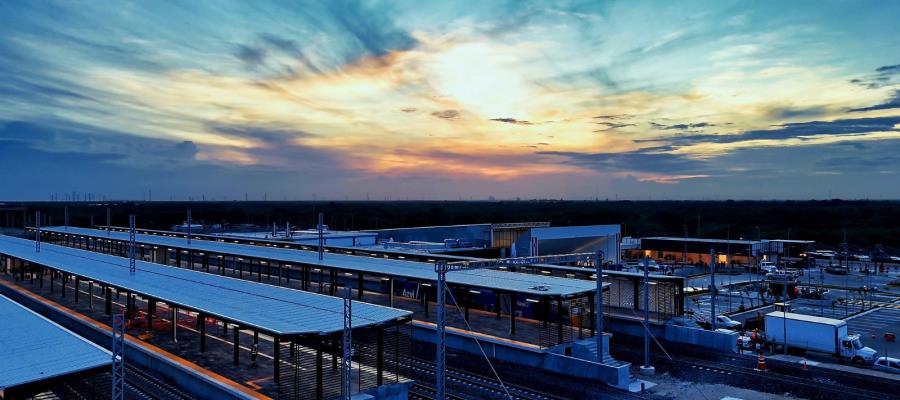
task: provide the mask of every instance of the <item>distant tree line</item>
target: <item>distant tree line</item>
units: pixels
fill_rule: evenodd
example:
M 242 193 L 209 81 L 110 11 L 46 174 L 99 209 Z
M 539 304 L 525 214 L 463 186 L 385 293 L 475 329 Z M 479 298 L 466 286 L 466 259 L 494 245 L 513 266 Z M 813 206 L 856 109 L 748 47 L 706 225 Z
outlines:
M 317 212 L 324 211 L 326 223 L 334 230 L 359 230 L 403 227 L 501 222 L 547 221 L 555 226 L 599 224 L 623 224 L 627 235 L 635 237 L 658 236 L 683 236 L 686 228 L 690 237 L 725 238 L 729 235 L 733 239 L 779 238 L 806 239 L 833 246 L 842 243 L 844 229 L 851 248 L 869 248 L 881 244 L 895 255 L 900 247 L 900 202 L 896 201 L 613 201 L 415 201 L 269 202 L 247 201 L 211 202 L 121 202 L 111 203 L 81 202 L 5 203 L 9 207 L 26 206 L 31 214 L 38 208 L 57 225 L 63 224 L 64 207 L 68 204 L 70 225 L 89 226 L 92 216 L 95 225 L 105 224 L 107 207 L 112 209 L 113 225 L 127 225 L 128 213 L 136 212 L 140 228 L 169 229 L 172 225 L 184 222 L 187 209 L 191 207 L 194 221 L 207 224 L 251 224 L 267 226 L 289 222 L 294 226 L 310 228 L 315 226 Z

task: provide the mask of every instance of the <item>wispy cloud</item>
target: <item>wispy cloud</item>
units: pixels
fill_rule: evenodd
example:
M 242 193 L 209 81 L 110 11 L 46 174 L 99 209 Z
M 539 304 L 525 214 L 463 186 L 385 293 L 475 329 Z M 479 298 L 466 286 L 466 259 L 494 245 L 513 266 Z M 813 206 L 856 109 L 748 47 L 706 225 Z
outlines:
M 888 99 L 882 103 L 866 107 L 856 108 L 849 110 L 852 112 L 860 112 L 882 110 L 895 109 L 900 108 L 900 89 L 896 89 L 890 99 Z
M 887 65 L 876 68 L 874 72 L 860 77 L 851 79 L 850 82 L 864 87 L 870 89 L 876 89 L 896 84 L 900 84 L 900 64 L 894 65 Z
M 170 159 L 206 178 L 214 171 L 251 170 L 248 174 L 227 172 L 233 179 L 254 179 L 256 174 L 307 176 L 328 166 L 336 188 L 363 188 L 370 181 L 383 191 L 413 190 L 402 179 L 447 183 L 446 193 L 493 190 L 536 196 L 578 191 L 581 186 L 527 185 L 528 180 L 552 176 L 557 184 L 600 181 L 652 192 L 655 184 L 693 185 L 701 193 L 729 171 L 759 170 L 753 160 L 733 155 L 763 149 L 800 152 L 815 147 L 834 152 L 863 150 L 870 159 L 891 159 L 878 144 L 896 140 L 900 115 L 899 52 L 895 20 L 900 4 L 827 4 L 837 17 L 801 18 L 822 5 L 761 3 L 746 7 L 737 16 L 732 5 L 715 2 L 673 4 L 501 1 L 482 4 L 331 1 L 305 4 L 189 3 L 139 3 L 107 8 L 90 4 L 10 2 L 0 14 L 0 114 L 2 143 L 38 157 L 83 157 L 85 166 L 128 166 L 131 175 L 145 179 Z M 814 160 L 801 166 L 773 157 L 771 175 L 818 170 Z M 743 190 L 734 184 L 722 182 L 715 192 Z

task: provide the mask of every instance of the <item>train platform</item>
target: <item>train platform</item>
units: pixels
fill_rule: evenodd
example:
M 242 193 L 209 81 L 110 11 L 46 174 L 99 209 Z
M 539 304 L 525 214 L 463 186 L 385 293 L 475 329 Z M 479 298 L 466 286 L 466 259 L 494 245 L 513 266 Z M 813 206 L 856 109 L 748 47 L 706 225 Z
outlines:
M 90 314 L 94 320 L 103 321 L 120 309 L 127 315 L 129 333 L 201 364 L 214 370 L 223 364 L 232 364 L 226 372 L 237 374 L 233 379 L 264 389 L 267 381 L 276 386 L 266 394 L 324 398 L 340 390 L 337 360 L 341 354 L 339 337 L 343 329 L 342 299 L 211 274 L 138 261 L 135 272 L 129 272 L 128 259 L 43 243 L 40 251 L 35 251 L 35 242 L 0 236 L 0 256 L 3 262 L 4 279 L 22 282 L 37 294 L 62 298 L 65 306 Z M 354 370 L 360 387 L 373 387 L 402 381 L 398 365 L 382 362 L 386 355 L 408 352 L 408 346 L 392 340 L 409 322 L 409 312 L 392 308 L 357 302 L 353 308 L 353 349 L 361 358 L 354 360 Z M 271 338 L 270 363 L 263 368 L 263 349 L 267 347 L 260 337 Z M 246 358 L 251 358 L 251 368 L 243 368 Z M 326 358 L 330 360 L 331 369 L 323 365 Z
M 0 392 L 0 399 L 25 399 L 41 393 L 59 390 L 64 396 L 75 389 L 70 388 L 85 385 L 78 381 L 87 377 L 89 382 L 97 376 L 109 372 L 112 364 L 112 354 L 106 350 L 0 294 L 0 320 L 5 325 L 0 331 Z M 108 390 L 108 385 L 97 388 L 95 383 L 88 383 L 86 390 Z M 99 382 L 109 382 L 107 377 Z M 77 390 L 72 395 L 82 395 Z M 65 353 L 65 357 L 58 356 Z

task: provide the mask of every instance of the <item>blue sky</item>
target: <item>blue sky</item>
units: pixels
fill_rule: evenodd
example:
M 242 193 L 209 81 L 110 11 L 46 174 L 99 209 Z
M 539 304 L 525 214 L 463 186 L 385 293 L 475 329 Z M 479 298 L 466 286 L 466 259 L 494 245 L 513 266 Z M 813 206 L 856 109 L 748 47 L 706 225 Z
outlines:
M 154 199 L 259 199 L 357 199 L 612 198 L 653 199 L 900 198 L 900 3 L 879 1 L 769 2 L 508 1 L 138 2 L 0 2 L 0 182 L 0 200 L 48 199 L 75 192 L 138 200 L 152 190 Z

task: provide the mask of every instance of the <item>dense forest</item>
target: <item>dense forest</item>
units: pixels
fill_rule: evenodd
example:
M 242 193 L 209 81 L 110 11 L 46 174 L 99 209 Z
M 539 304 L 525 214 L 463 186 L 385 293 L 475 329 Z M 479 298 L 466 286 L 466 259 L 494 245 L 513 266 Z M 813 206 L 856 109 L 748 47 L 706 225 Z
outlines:
M 209 224 L 227 223 L 232 224 L 283 225 L 285 221 L 300 227 L 314 227 L 317 212 L 324 211 L 326 223 L 333 229 L 367 229 L 494 222 L 548 221 L 554 226 L 597 224 L 623 224 L 627 235 L 637 237 L 664 235 L 683 236 L 686 228 L 689 236 L 713 238 L 784 238 L 813 240 L 831 246 L 842 243 L 844 231 L 851 248 L 867 248 L 881 244 L 896 254 L 900 246 L 900 202 L 887 201 L 580 201 L 457 201 L 257 202 L 251 201 L 215 202 L 5 203 L 1 207 L 25 207 L 30 219 L 34 210 L 43 210 L 45 223 L 62 224 L 65 206 L 69 207 L 71 225 L 88 226 L 92 218 L 97 225 L 105 223 L 106 209 L 110 207 L 114 225 L 127 225 L 128 213 L 135 212 L 140 227 L 166 229 L 185 220 L 186 209 L 191 208 L 194 221 Z

